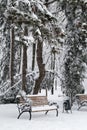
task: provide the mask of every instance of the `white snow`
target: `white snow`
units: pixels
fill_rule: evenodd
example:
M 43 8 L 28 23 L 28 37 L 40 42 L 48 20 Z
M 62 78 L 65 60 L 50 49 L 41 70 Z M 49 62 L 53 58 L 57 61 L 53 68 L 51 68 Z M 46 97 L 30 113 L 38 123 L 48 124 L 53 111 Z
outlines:
M 0 105 L 0 124 L 1 130 L 87 130 L 87 124 L 86 126 L 87 118 L 87 107 L 83 108 L 82 108 L 78 111 L 76 106 L 73 106 L 72 111 L 72 113 L 62 113 L 62 99 L 61 94 L 59 97 L 57 93 L 53 96 L 48 94 L 49 100 L 56 100 L 58 103 L 60 107 L 59 110 L 59 115 L 60 116 L 56 117 L 56 113 L 55 111 L 51 111 L 46 115 L 45 116 L 44 112 L 38 112 L 32 113 L 32 118 L 33 119 L 29 120 L 29 115 L 28 113 L 24 113 L 20 118 L 21 119 L 17 119 L 18 113 L 17 106 L 16 104 L 12 104 Z

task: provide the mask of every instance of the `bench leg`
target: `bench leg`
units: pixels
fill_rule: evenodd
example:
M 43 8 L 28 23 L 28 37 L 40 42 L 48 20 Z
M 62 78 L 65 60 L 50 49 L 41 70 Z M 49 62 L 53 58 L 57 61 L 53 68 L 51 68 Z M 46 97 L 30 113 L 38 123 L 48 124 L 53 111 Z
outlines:
M 58 116 L 58 109 L 56 109 L 56 116 Z
M 17 118 L 18 120 L 24 111 L 23 111 L 20 113 L 19 114 Z
M 81 107 L 86 106 L 87 106 L 87 102 L 87 101 L 82 101 L 84 102 L 80 103 L 80 105 L 79 105 L 77 110 L 79 110 Z M 86 104 L 84 104 L 85 102 Z
M 56 109 L 56 116 L 58 116 L 58 109 Z M 46 114 L 50 111 L 46 111 L 46 113 L 44 114 Z
M 47 110 L 45 114 L 47 115 L 48 111 Z
M 77 110 L 78 110 L 82 107 L 86 105 L 80 105 Z
M 78 108 L 77 110 L 79 110 L 81 107 L 86 106 L 82 104 L 84 103 L 81 103 Z
M 30 116 L 29 120 L 31 120 L 32 115 L 31 117 L 31 111 L 29 111 Z
M 23 112 L 19 113 L 18 117 L 16 118 L 19 119 L 21 115 L 25 112 L 29 112 L 30 117 L 29 120 L 31 120 L 31 112 L 29 111 L 21 111 Z

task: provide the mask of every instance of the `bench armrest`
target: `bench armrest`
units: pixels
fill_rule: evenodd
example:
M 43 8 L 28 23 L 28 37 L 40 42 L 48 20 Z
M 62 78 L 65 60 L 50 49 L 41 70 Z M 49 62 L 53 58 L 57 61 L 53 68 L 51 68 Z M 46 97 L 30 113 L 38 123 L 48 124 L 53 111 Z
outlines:
M 59 107 L 59 106 L 57 102 L 48 102 L 49 106 L 55 105 L 58 109 Z
M 19 104 L 17 105 L 18 109 L 22 110 L 20 111 L 24 111 L 29 110 L 27 111 L 31 110 L 31 105 L 27 103 L 23 104 Z

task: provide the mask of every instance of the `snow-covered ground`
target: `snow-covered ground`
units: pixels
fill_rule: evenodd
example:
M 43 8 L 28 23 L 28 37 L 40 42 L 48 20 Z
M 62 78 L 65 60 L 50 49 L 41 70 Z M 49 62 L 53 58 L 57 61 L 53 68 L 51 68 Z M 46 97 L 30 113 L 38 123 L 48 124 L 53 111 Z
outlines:
M 59 115 L 60 116 L 56 117 L 56 112 L 54 111 L 50 112 L 49 111 L 47 115 L 44 114 L 44 112 L 32 113 L 32 118 L 33 119 L 29 120 L 29 115 L 28 113 L 24 113 L 20 118 L 21 119 L 17 119 L 18 113 L 17 107 L 16 104 L 10 104 L 0 105 L 0 130 L 87 130 L 87 107 L 85 108 L 80 109 L 82 110 L 77 111 L 77 106 L 74 106 L 72 109 L 72 113 L 62 113 L 62 97 L 58 97 L 58 94 L 54 94 L 56 95 L 56 99 L 55 96 L 49 96 L 49 100 L 56 100 L 58 103 L 60 107 L 59 110 Z

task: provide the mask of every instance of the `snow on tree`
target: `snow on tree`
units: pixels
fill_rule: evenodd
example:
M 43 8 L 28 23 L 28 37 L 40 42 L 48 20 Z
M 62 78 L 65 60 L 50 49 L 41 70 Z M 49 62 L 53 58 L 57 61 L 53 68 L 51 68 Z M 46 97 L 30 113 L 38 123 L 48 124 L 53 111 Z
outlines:
M 5 9 L 6 9 L 7 4 L 7 0 L 3 1 L 1 1 L 0 4 L 0 47 L 1 53 L 0 57 L 1 55 L 0 62 L 0 71 L 1 69 L 0 73 L 1 72 L 0 76 L 0 80 L 1 84 L 3 83 L 8 79 L 9 75 L 8 76 L 9 64 L 10 56 L 9 52 L 10 46 L 9 48 L 10 42 L 9 36 L 10 38 L 10 36 L 8 28 L 9 28 L 9 24 L 6 23 L 5 19 L 3 14 Z
M 13 56 L 8 59 L 12 60 L 13 58 L 12 65 L 12 70 L 11 68 L 13 74 L 11 74 L 11 76 L 13 79 L 14 80 L 12 84 L 14 86 L 15 81 L 14 77 L 17 72 L 17 70 L 19 74 L 20 72 L 16 69 L 16 71 L 15 72 L 16 64 L 15 59 L 18 60 L 17 58 L 21 59 L 20 54 L 17 53 L 20 49 L 21 46 L 25 46 L 26 47 L 31 44 L 31 38 L 29 41 L 29 36 L 25 36 L 25 31 L 24 33 L 25 27 L 27 27 L 28 31 L 30 27 L 32 31 L 32 38 L 36 40 L 34 41 L 40 41 L 40 45 L 43 44 L 43 40 L 44 38 L 49 36 L 50 33 L 49 28 L 45 27 L 46 23 L 51 22 L 49 21 L 55 20 L 55 17 L 48 11 L 46 7 L 43 3 L 43 1 L 33 0 L 25 0 L 27 1 L 19 0 L 20 1 L 14 0 L 9 0 L 7 1 L 6 2 L 6 8 L 4 9 L 2 14 L 3 14 L 4 19 L 3 26 L 5 29 L 7 32 L 7 30 L 4 25 L 9 25 L 8 29 L 9 33 L 7 34 L 10 34 L 10 30 L 12 35 L 9 35 L 9 45 L 12 45 L 14 41 L 14 44 L 12 52 L 14 56 Z M 27 70 L 26 66 L 25 68 L 25 72 Z M 25 49 L 25 53 L 27 50 L 28 49 Z M 19 64 L 20 64 L 20 60 L 19 59 Z M 42 64 L 44 63 L 41 60 Z M 12 40 L 12 44 L 10 44 L 11 42 Z M 9 48 L 10 49 L 11 46 L 9 46 Z M 27 59 L 25 56 L 25 60 Z M 20 65 L 19 66 L 18 68 L 20 68 Z M 38 32 L 38 36 L 37 34 Z M 38 43 L 36 44 L 38 45 Z M 9 51 L 8 49 L 8 53 Z M 13 30 L 15 31 L 12 31 Z M 36 33 L 33 33 L 34 32 Z M 41 58 L 42 60 L 42 57 Z M 9 65 L 9 62 L 8 63 Z M 25 75 L 26 77 L 26 74 Z M 8 77 L 9 79 L 9 76 Z
M 61 4 L 60 4 L 65 13 L 66 19 L 67 17 L 66 34 L 66 38 L 65 42 L 66 50 L 64 58 L 63 66 L 62 79 L 63 77 L 62 87 L 65 88 L 65 92 L 70 96 L 72 100 L 76 93 L 81 93 L 84 88 L 83 87 L 82 82 L 84 79 L 85 66 L 87 63 L 86 57 L 87 53 L 87 40 L 86 42 L 87 34 L 87 1 L 79 0 L 61 0 Z M 85 23 L 85 28 L 84 26 Z

